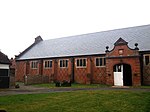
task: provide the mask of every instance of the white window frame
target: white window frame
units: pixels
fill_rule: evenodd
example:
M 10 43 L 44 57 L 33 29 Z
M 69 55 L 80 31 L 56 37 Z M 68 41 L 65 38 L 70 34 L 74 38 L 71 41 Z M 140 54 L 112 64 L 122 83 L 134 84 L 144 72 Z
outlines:
M 150 65 L 150 54 L 145 54 L 143 59 L 144 63 L 144 65 L 146 65 L 146 66 Z M 144 57 L 149 56 L 149 63 L 147 65 L 146 64 L 146 58 Z
M 30 65 L 31 69 L 37 69 L 38 67 L 38 61 L 31 61 Z
M 76 61 L 76 68 L 86 68 L 87 66 L 87 58 L 81 58 L 77 58 Z M 85 66 L 83 66 L 83 62 L 84 59 L 85 59 Z M 79 67 L 77 61 L 79 60 Z M 80 62 L 82 59 L 82 63 Z M 80 65 L 81 63 L 82 65 Z
M 60 59 L 59 62 L 59 68 L 68 68 L 69 64 L 69 59 Z M 62 60 L 62 66 L 60 66 L 61 64 L 60 63 Z M 66 63 L 67 61 L 67 65 Z M 64 66 L 63 67 L 63 65 L 64 65 Z
M 43 63 L 45 69 L 49 69 L 49 68 L 52 68 L 53 65 L 52 60 L 44 60 L 44 63 Z M 47 64 L 47 66 L 46 66 L 46 62 L 50 64 Z M 48 65 L 49 65 L 49 66 Z M 51 66 L 50 65 L 51 65 Z
M 95 66 L 98 67 L 106 67 L 106 58 L 104 57 L 96 57 L 95 60 Z M 99 65 L 97 65 L 97 61 L 96 63 L 97 59 L 99 59 Z M 102 59 L 102 65 L 100 65 L 100 59 Z M 105 64 L 104 62 L 105 59 Z

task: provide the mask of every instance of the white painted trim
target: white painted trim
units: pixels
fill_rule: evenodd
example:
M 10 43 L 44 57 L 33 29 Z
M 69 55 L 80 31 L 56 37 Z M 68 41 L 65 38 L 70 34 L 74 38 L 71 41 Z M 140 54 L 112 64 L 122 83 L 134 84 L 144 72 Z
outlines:
M 106 60 L 106 58 L 104 57 L 95 57 L 95 62 L 94 62 L 96 67 L 98 68 L 105 67 L 106 67 L 106 63 L 105 64 L 104 66 L 104 58 L 106 62 Z M 99 59 L 102 58 L 102 66 L 96 66 L 96 59 Z
M 143 58 L 144 65 L 146 65 L 145 58 L 145 56 L 149 56 L 149 61 L 150 59 L 150 54 L 145 54 L 144 53 Z M 149 62 L 148 66 L 150 64 Z
M 9 65 L 5 64 L 0 64 L 0 69 L 9 69 Z
M 33 69 L 38 69 L 38 61 L 31 61 L 30 64 L 30 68 Z M 37 67 L 32 68 L 32 63 L 36 64 L 37 62 Z
M 76 68 L 87 68 L 87 64 L 89 64 L 87 62 L 87 58 L 80 58 L 76 58 L 75 61 Z M 82 59 L 82 60 L 85 59 L 86 61 L 86 66 L 77 66 L 77 60 L 81 60 L 80 59 Z
M 59 59 L 59 64 L 58 64 L 60 69 L 67 68 L 69 67 L 69 59 Z M 64 61 L 62 60 L 67 61 L 67 66 L 63 67 L 60 67 L 60 61 Z
M 52 69 L 53 65 L 53 60 L 45 60 L 44 59 L 43 64 L 44 69 Z M 45 63 L 46 61 L 49 62 L 47 61 L 52 62 L 52 67 L 45 67 Z

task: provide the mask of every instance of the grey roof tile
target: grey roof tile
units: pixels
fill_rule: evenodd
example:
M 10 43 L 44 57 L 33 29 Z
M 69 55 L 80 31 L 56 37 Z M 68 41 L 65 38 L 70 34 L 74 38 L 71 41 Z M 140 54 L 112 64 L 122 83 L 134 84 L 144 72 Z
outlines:
M 140 45 L 138 46 L 140 51 L 145 51 L 150 50 L 150 25 L 143 25 L 145 26 L 141 26 L 126 28 L 113 30 L 100 32 L 86 34 L 73 36 L 60 38 L 47 40 L 42 41 L 35 45 L 26 52 L 19 56 L 18 60 L 30 59 L 43 58 L 63 57 L 68 56 L 88 55 L 95 54 L 104 54 L 106 49 L 106 48 L 104 47 L 109 46 L 109 50 L 113 49 L 114 45 L 114 44 L 120 37 L 126 41 L 128 42 L 128 46 L 131 48 L 135 48 L 134 44 L 137 43 Z

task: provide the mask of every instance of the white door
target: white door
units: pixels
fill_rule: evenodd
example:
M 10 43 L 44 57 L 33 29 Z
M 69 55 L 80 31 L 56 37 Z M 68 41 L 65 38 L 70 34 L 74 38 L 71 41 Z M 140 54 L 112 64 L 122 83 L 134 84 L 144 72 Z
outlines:
M 123 65 L 116 65 L 116 69 L 114 73 L 114 85 L 117 86 L 123 86 Z

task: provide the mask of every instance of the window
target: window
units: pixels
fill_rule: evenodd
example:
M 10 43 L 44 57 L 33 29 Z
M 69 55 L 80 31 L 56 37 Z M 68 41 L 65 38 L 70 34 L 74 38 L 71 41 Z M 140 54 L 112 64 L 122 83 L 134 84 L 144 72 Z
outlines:
M 48 60 L 44 61 L 44 68 L 51 68 L 52 66 L 52 60 Z
M 107 65 L 106 64 L 106 59 L 104 58 L 99 58 L 101 57 L 97 58 L 96 59 L 96 66 L 99 67 Z
M 76 62 L 76 66 L 79 67 L 86 67 L 86 59 L 84 58 L 80 59 L 77 59 Z
M 60 60 L 60 68 L 64 68 L 68 67 L 68 60 Z
M 145 65 L 148 65 L 150 63 L 149 56 L 145 56 Z
M 31 63 L 31 67 L 32 69 L 36 69 L 38 66 L 38 62 L 36 61 L 32 61 Z

